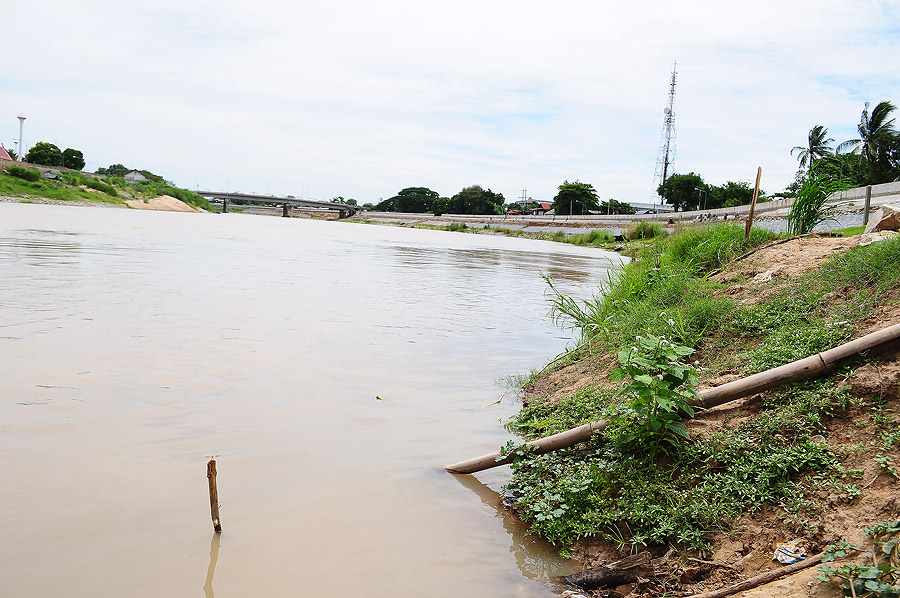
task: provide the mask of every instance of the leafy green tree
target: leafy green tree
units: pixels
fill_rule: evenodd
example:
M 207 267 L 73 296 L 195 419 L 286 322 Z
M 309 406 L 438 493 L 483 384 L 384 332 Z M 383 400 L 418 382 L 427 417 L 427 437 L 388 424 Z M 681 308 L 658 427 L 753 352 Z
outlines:
M 801 168 L 811 168 L 817 160 L 834 153 L 830 145 L 835 140 L 827 137 L 828 129 L 820 125 L 815 125 L 809 132 L 808 138 L 806 146 L 795 146 L 791 151 L 792 156 L 796 151 Z
M 56 145 L 46 142 L 38 142 L 28 151 L 25 157 L 25 161 L 31 163 L 52 166 L 62 166 L 63 162 L 63 154 Z
M 16 151 L 13 149 L 8 148 L 4 148 L 13 160 L 16 160 L 18 156 Z
M 432 206 L 432 213 L 437 216 L 439 216 L 447 212 L 449 208 L 450 203 L 450 199 L 445 197 L 439 197 L 433 201 Z
M 609 200 L 604 201 L 599 204 L 599 210 L 604 214 L 635 214 L 635 209 L 629 204 L 610 198 Z
M 391 212 L 396 211 L 394 204 L 394 198 L 389 198 L 381 201 L 373 207 L 373 211 L 387 212 Z
M 503 214 L 504 198 L 502 194 L 493 192 L 489 189 L 485 190 L 479 185 L 473 185 L 463 189 L 449 200 L 446 213 L 461 214 L 484 215 Z
M 708 187 L 708 196 L 707 201 L 700 204 L 699 209 L 714 209 L 724 207 L 731 207 L 750 204 L 752 201 L 753 189 L 748 182 L 742 181 L 738 182 L 732 181 L 728 181 L 723 185 L 719 186 L 713 185 Z M 759 197 L 763 197 L 765 194 L 761 189 Z
M 657 188 L 657 193 L 668 203 L 673 206 L 675 211 L 684 211 L 698 208 L 701 195 L 695 191 L 700 190 L 707 190 L 706 185 L 701 177 L 695 173 L 692 172 L 687 174 L 676 174 L 669 177 L 665 182 Z
M 85 161 L 82 152 L 78 150 L 70 148 L 66 148 L 62 153 L 63 157 L 63 166 L 70 169 L 81 170 L 85 167 Z
M 598 196 L 596 191 L 591 184 L 576 181 L 571 183 L 566 180 L 558 188 L 558 192 L 553 201 L 553 209 L 557 215 L 582 215 L 592 210 L 596 211 L 600 209 Z
M 98 169 L 96 174 L 114 176 L 121 176 L 129 172 L 131 169 L 128 168 L 121 164 L 113 164 L 106 168 L 102 167 Z
M 412 187 L 401 190 L 396 196 L 387 201 L 393 201 L 394 211 L 414 213 L 422 213 L 430 211 L 433 203 L 439 196 L 437 192 L 424 187 Z
M 898 169 L 898 164 L 894 159 L 900 156 L 900 142 L 897 138 L 897 132 L 894 126 L 895 119 L 889 117 L 896 107 L 889 101 L 882 101 L 869 113 L 869 102 L 865 103 L 858 127 L 859 138 L 848 140 L 838 145 L 837 152 L 843 152 L 847 151 L 860 154 L 864 159 L 868 172 L 867 184 L 876 184 L 890 181 L 895 176 Z
M 852 187 L 866 186 L 869 176 L 868 167 L 862 155 L 857 153 L 839 153 L 815 162 L 815 168 L 821 175 L 831 179 L 839 179 L 844 181 Z M 799 191 L 807 177 L 799 176 L 795 191 Z

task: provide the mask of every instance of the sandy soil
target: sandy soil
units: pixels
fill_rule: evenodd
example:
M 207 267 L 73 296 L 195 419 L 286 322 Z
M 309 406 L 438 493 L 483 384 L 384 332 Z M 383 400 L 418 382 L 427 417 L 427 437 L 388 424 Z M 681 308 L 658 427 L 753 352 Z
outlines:
M 200 211 L 173 197 L 166 195 L 161 195 L 148 200 L 126 200 L 126 204 L 130 207 L 136 209 L 184 212 L 198 212 Z

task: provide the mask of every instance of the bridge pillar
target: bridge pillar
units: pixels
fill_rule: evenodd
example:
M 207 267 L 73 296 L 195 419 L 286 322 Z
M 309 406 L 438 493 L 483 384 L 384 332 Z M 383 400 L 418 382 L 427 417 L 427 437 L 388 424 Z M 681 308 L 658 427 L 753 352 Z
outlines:
M 222 209 L 222 213 L 227 213 L 227 211 L 228 201 L 227 198 L 223 199 Z
M 288 203 L 284 202 L 282 206 L 283 210 L 282 217 L 286 217 L 285 218 L 289 217 L 289 207 Z

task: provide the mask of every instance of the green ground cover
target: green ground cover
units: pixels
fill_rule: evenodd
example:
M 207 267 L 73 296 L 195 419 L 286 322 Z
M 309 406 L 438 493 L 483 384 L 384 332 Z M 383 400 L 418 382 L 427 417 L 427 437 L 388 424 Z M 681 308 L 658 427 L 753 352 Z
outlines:
M 146 181 L 131 183 L 120 177 L 97 177 L 71 170 L 61 170 L 57 180 L 43 178 L 37 169 L 13 165 L 0 170 L 0 194 L 15 197 L 29 197 L 46 198 L 61 201 L 110 203 L 125 206 L 125 200 L 134 199 L 149 199 L 161 195 L 170 195 L 196 208 L 211 210 L 209 202 L 199 194 L 158 181 Z
M 758 415 L 704 437 L 688 438 L 678 426 L 691 412 L 685 403 L 697 381 L 725 370 L 746 376 L 832 347 L 851 338 L 874 307 L 896 296 L 900 285 L 900 239 L 850 249 L 797 277 L 773 280 L 760 300 L 746 305 L 729 298 L 709 275 L 732 259 L 775 238 L 772 233 L 754 228 L 746 244 L 742 225 L 712 225 L 653 240 L 639 248 L 637 259 L 611 276 L 602 294 L 588 302 L 577 302 L 550 287 L 551 301 L 559 322 L 576 328 L 581 336 L 579 343 L 560 363 L 591 359 L 597 368 L 619 365 L 610 377 L 599 376 L 597 383 L 553 402 L 535 398 L 507 423 L 509 429 L 529 440 L 598 419 L 610 420 L 609 429 L 589 443 L 540 456 L 526 455 L 513 463 L 513 475 L 505 490 L 519 515 L 536 533 L 564 547 L 585 536 L 598 536 L 620 544 L 670 544 L 688 548 L 706 548 L 712 532 L 727 531 L 736 516 L 772 505 L 802 533 L 814 504 L 803 500 L 805 480 L 812 476 L 850 498 L 859 495 L 858 480 L 842 466 L 843 455 L 813 437 L 826 433 L 825 421 L 853 403 L 871 411 L 873 425 L 889 436 L 897 423 L 880 413 L 878 402 L 864 405 L 836 386 L 833 379 L 796 384 L 768 394 Z

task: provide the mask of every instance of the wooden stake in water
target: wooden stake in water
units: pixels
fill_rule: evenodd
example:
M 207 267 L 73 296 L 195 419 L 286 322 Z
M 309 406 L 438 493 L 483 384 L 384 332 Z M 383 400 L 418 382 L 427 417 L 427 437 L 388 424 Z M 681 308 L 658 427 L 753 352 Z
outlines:
M 221 527 L 219 515 L 219 506 L 217 493 L 216 476 L 216 463 L 215 459 L 218 455 L 211 457 L 207 465 L 207 474 L 209 485 L 209 494 L 212 520 L 215 532 L 221 532 Z

